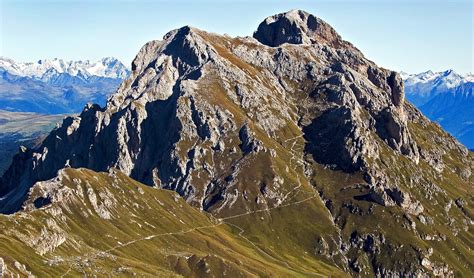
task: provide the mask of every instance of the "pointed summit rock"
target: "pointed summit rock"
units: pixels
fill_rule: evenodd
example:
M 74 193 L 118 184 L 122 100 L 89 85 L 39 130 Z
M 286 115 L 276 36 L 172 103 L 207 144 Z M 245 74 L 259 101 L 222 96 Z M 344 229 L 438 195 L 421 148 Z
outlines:
M 285 43 L 296 44 L 311 44 L 316 42 L 321 43 L 327 43 L 333 46 L 343 44 L 341 37 L 337 33 L 331 26 L 322 20 L 302 10 L 291 10 L 291 11 L 268 17 L 259 25 L 257 30 L 254 34 L 253 37 L 263 44 L 268 46 L 275 47 Z

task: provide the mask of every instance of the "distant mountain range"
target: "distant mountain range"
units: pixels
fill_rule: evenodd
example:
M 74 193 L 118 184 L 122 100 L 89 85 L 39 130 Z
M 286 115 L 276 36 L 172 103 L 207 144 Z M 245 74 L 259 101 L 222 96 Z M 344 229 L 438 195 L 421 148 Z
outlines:
M 20 63 L 4 57 L 0 57 L 0 109 L 8 111 L 21 112 L 33 112 L 47 114 L 79 113 L 87 102 L 92 102 L 104 105 L 108 96 L 115 91 L 123 79 L 128 76 L 129 70 L 118 60 L 114 58 L 104 58 L 96 62 L 84 61 L 65 61 L 61 59 L 50 59 L 40 60 L 34 63 Z
M 448 70 L 443 72 L 435 72 L 429 71 L 417 74 L 410 74 L 402 73 L 401 75 L 405 82 L 405 91 L 407 99 L 417 106 L 427 117 L 439 123 L 443 128 L 449 132 L 470 149 L 474 149 L 474 95 L 473 91 L 474 83 L 474 74 L 461 75 L 452 70 Z

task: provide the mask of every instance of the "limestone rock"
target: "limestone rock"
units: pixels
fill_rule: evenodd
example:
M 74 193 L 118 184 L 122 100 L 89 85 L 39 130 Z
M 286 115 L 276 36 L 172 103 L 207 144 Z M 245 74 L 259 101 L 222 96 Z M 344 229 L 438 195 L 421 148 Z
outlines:
M 262 142 L 255 138 L 255 134 L 251 130 L 246 122 L 242 127 L 239 132 L 239 137 L 241 141 L 240 147 L 243 153 L 247 154 L 251 152 L 258 152 L 262 150 L 263 146 Z
M 5 274 L 6 276 L 7 266 L 4 261 L 3 258 L 0 257 L 0 277 L 3 277 Z
M 407 193 L 395 188 L 396 189 L 388 190 L 388 194 L 397 204 L 407 211 L 407 213 L 415 215 L 418 215 L 424 211 L 424 209 L 420 202 L 412 199 L 410 195 Z
M 302 10 L 292 10 L 286 13 L 283 13 L 266 18 L 258 27 L 257 31 L 254 33 L 254 37 L 263 44 L 275 47 L 284 43 L 299 44 L 310 44 L 316 42 L 326 42 L 335 45 L 342 42 L 342 40 L 335 30 L 322 20 Z

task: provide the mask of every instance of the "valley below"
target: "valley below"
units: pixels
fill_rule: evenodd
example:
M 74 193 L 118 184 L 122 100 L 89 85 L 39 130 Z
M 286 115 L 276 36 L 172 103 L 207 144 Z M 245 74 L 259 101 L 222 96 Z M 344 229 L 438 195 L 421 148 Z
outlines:
M 67 115 L 45 115 L 33 113 L 21 112 L 13 112 L 2 110 L 0 110 L 0 177 L 11 163 L 14 155 L 18 153 L 21 146 L 31 148 L 37 145 L 55 128 L 57 124 L 61 123 L 63 118 Z

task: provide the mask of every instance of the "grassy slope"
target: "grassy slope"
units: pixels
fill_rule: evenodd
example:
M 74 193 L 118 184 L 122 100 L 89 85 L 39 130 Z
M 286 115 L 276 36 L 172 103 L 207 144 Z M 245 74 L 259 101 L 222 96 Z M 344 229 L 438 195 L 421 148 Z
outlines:
M 149 276 L 208 276 L 225 273 L 232 277 L 267 276 L 331 275 L 344 276 L 339 270 L 311 257 L 300 259 L 285 257 L 286 265 L 280 261 L 280 257 L 268 253 L 257 247 L 245 237 L 247 232 L 235 224 L 240 221 L 255 221 L 253 214 L 232 218 L 233 224 L 226 224 L 227 219 L 216 220 L 190 206 L 173 192 L 150 188 L 132 180 L 120 173 L 115 178 L 105 173 L 97 173 L 83 169 L 66 169 L 62 184 L 73 193 L 61 201 L 42 208 L 7 216 L 0 215 L 0 253 L 7 265 L 7 269 L 13 273 L 21 272 L 14 265 L 15 260 L 26 266 L 26 270 L 44 276 L 73 276 L 83 273 L 102 275 L 129 275 L 133 273 Z M 106 208 L 111 214 L 111 219 L 103 219 L 96 212 L 93 205 L 94 201 L 88 196 L 88 188 L 94 191 L 99 205 L 104 203 L 108 194 L 112 204 Z M 66 240 L 52 251 L 42 254 L 41 246 L 55 242 L 50 239 L 59 234 L 66 234 Z M 290 213 L 298 208 L 299 204 L 290 204 L 279 209 L 279 213 Z M 39 191 L 33 191 L 31 200 L 35 199 Z M 286 251 L 279 249 L 274 252 L 283 255 Z M 266 214 L 273 215 L 273 211 Z

